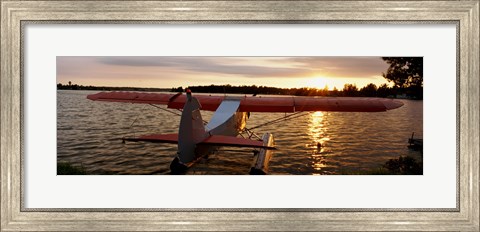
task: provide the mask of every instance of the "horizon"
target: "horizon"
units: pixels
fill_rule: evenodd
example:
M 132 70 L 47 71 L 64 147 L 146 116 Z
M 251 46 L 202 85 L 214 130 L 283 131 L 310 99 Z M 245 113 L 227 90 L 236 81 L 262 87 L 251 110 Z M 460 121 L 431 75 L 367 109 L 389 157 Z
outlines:
M 199 87 L 218 86 L 227 86 L 225 85 L 217 85 L 213 84 L 207 85 L 186 86 L 168 87 L 147 87 L 125 86 L 106 86 L 84 85 L 79 85 L 76 83 L 74 83 L 72 81 L 71 85 L 74 86 L 76 85 L 85 87 L 89 87 L 102 88 L 102 87 L 109 88 L 127 88 L 158 89 L 163 89 L 167 90 L 176 89 L 180 87 L 184 90 L 190 87 Z M 263 86 L 256 86 L 257 87 L 275 88 L 282 89 L 305 89 L 303 88 L 310 89 L 322 90 L 325 88 L 307 87 L 290 87 L 282 88 L 284 87 Z M 231 87 L 253 87 L 253 85 L 231 85 Z M 68 83 L 57 83 L 57 85 L 60 84 L 63 86 L 69 86 Z M 343 90 L 343 86 L 342 88 L 337 88 L 336 90 L 341 91 Z M 330 88 L 328 91 L 335 91 L 335 89 Z M 358 90 L 361 90 L 360 89 L 365 86 L 359 87 L 357 86 Z M 349 84 L 351 83 L 346 83 Z M 393 86 L 388 86 L 391 87 Z
M 352 84 L 360 88 L 372 83 L 378 87 L 382 84 L 391 85 L 381 74 L 388 69 L 388 64 L 379 57 L 241 57 L 194 57 L 116 56 L 107 57 L 103 56 L 58 56 L 57 61 L 57 84 L 65 85 L 69 83 L 86 86 L 117 87 L 148 88 L 161 88 L 166 89 L 193 86 L 225 85 L 240 86 L 264 86 L 280 88 L 311 88 L 332 90 L 336 88 L 340 91 L 347 84 Z

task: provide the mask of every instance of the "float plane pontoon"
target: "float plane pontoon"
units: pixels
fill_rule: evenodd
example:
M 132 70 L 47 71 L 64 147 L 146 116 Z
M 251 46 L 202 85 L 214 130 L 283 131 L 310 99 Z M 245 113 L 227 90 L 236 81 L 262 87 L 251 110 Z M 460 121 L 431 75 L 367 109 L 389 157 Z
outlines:
M 166 108 L 182 110 L 178 134 L 154 134 L 137 137 L 124 138 L 124 141 L 162 143 L 171 143 L 178 144 L 177 153 L 170 166 L 172 174 L 179 174 L 183 173 L 202 158 L 212 153 L 222 146 L 255 148 L 253 163 L 249 174 L 266 174 L 268 170 L 268 164 L 273 154 L 274 146 L 274 136 L 270 133 L 265 133 L 261 138 L 253 133 L 251 129 L 246 128 L 246 122 L 251 112 L 280 112 L 291 113 L 269 123 L 273 123 L 298 117 L 301 112 L 324 111 L 351 112 L 377 112 L 391 110 L 401 107 L 403 103 L 397 100 L 377 98 L 317 97 L 302 97 L 284 96 L 272 97 L 250 96 L 222 96 L 200 95 L 192 96 L 191 91 L 187 89 L 186 94 L 178 93 L 174 94 L 158 93 L 126 92 L 102 92 L 86 96 L 90 100 L 114 102 L 137 103 L 155 105 L 160 104 L 168 106 Z M 211 119 L 205 126 L 199 110 L 215 111 Z M 249 136 L 243 137 L 236 137 L 245 134 Z

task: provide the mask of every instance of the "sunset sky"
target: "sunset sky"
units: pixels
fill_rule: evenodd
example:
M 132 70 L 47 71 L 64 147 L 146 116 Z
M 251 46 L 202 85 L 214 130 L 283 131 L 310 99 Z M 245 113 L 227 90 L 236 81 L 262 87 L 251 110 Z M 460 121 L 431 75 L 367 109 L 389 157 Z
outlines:
M 220 85 L 224 84 L 237 85 L 253 85 L 285 88 L 306 87 L 323 88 L 327 86 L 331 89 L 335 88 L 342 89 L 345 83 L 355 84 L 360 88 L 370 83 L 378 85 L 388 82 L 380 75 L 387 70 L 388 66 L 380 57 L 162 57 L 118 56 L 94 57 L 80 56 L 76 57 L 58 56 L 57 61 L 57 83 L 67 84 L 70 80 L 72 84 L 101 86 L 134 87 L 168 88 L 177 87 L 184 87 L 198 85 Z

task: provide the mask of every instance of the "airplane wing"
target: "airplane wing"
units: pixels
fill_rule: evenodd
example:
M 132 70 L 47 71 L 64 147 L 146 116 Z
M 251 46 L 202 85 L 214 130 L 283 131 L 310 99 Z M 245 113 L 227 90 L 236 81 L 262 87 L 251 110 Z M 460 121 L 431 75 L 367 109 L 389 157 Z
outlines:
M 186 100 L 186 96 L 181 93 L 172 94 L 160 93 L 153 93 L 129 92 L 113 91 L 115 92 L 101 92 L 96 94 L 88 95 L 87 98 L 88 99 L 96 101 L 119 102 L 147 104 L 156 104 L 167 105 L 168 108 L 179 109 L 183 109 Z M 221 103 L 225 97 L 223 96 L 195 95 L 195 96 L 199 101 L 202 106 L 202 110 L 215 111 Z
M 311 111 L 363 112 L 377 112 L 390 110 L 401 107 L 403 103 L 399 101 L 391 99 L 377 98 L 345 97 L 304 97 L 282 96 L 280 97 L 247 97 L 241 101 L 239 111 L 248 112 L 288 112 Z
M 244 97 L 201 95 L 195 95 L 201 105 L 201 110 L 215 111 L 225 98 L 240 100 L 239 112 L 287 112 L 310 111 L 329 111 L 352 112 L 377 112 L 391 110 L 403 106 L 402 102 L 397 100 L 381 98 L 342 97 L 305 97 L 283 96 L 268 97 L 256 96 L 244 96 Z M 165 104 L 168 108 L 179 109 L 183 109 L 187 96 L 180 93 L 174 94 L 152 93 L 130 92 L 101 92 L 96 94 L 88 95 L 87 98 L 91 100 L 117 102 L 143 103 L 146 104 Z
M 264 146 L 262 141 L 247 139 L 239 137 L 226 136 L 218 135 L 211 135 L 203 141 L 198 144 L 203 145 L 219 146 L 238 147 L 264 148 L 269 149 L 275 149 L 274 147 Z M 152 134 L 150 135 L 144 135 L 139 137 L 131 138 L 123 138 L 124 141 L 140 142 L 163 143 L 167 143 L 178 144 L 178 134 Z

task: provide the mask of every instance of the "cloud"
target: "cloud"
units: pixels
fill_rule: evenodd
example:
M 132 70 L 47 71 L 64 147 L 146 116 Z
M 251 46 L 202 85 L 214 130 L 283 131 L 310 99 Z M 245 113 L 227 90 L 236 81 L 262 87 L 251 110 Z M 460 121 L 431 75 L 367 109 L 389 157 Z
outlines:
M 92 67 L 96 65 L 95 61 L 89 57 L 81 57 L 59 56 L 57 57 L 56 58 L 56 68 L 57 76 L 66 76 L 79 75 L 85 72 L 85 70 Z
M 321 76 L 335 78 L 367 78 L 378 77 L 387 69 L 388 65 L 378 57 L 198 57 L 142 56 L 99 56 L 97 57 L 57 57 L 57 77 L 69 78 L 75 76 L 109 78 L 132 78 L 161 77 L 166 75 L 178 77 L 196 75 L 210 76 L 218 78 L 228 77 L 241 78 L 305 78 Z
M 260 65 L 255 65 L 251 64 L 247 65 L 241 63 L 255 63 L 255 60 L 262 60 L 265 58 L 252 57 L 249 62 L 246 62 L 247 58 L 227 57 L 98 57 L 98 62 L 108 65 L 123 66 L 150 67 L 167 68 L 185 71 L 210 73 L 217 74 L 238 75 L 248 77 L 303 77 L 311 75 L 311 71 L 302 67 L 298 68 L 274 66 Z
M 388 65 L 379 57 L 295 57 L 290 60 L 299 64 L 305 67 L 313 67 L 317 69 L 315 70 L 322 73 L 326 76 L 337 77 L 359 77 L 363 78 L 367 77 L 378 76 L 383 72 L 387 71 Z
M 317 75 L 333 77 L 354 77 L 363 78 L 367 77 L 378 76 L 387 69 L 388 65 L 378 57 L 155 57 L 134 56 L 130 57 L 98 57 L 97 61 L 106 65 L 144 67 L 151 67 L 175 69 L 183 71 L 198 72 L 217 74 L 235 75 L 260 78 L 265 77 L 307 77 Z

